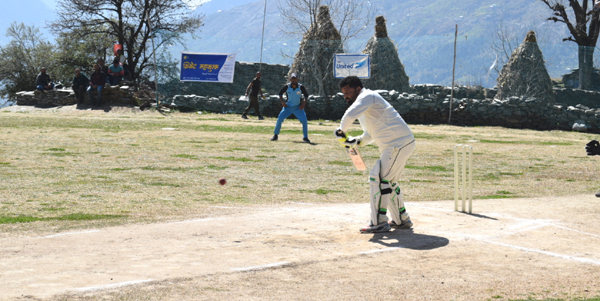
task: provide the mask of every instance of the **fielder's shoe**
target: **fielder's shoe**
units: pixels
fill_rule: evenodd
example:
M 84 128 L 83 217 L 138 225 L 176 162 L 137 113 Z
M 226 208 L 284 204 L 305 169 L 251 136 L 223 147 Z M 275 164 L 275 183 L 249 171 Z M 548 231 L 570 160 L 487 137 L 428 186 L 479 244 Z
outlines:
M 600 197 L 600 191 L 598 191 L 595 195 L 596 197 Z
M 260 116 L 259 115 L 258 120 L 264 120 L 264 117 Z
M 374 225 L 370 224 L 367 226 L 360 229 L 360 232 L 364 234 L 367 233 L 375 233 L 388 232 L 391 228 L 390 224 L 386 223 L 388 222 L 384 222 L 377 225 Z
M 413 225 L 413 224 L 409 217 L 407 220 L 403 221 L 402 220 L 400 224 L 398 224 L 394 221 L 393 220 L 389 222 L 390 226 L 397 229 L 408 229 L 412 227 Z
M 310 138 L 305 137 L 307 138 L 303 138 L 303 141 L 307 143 L 311 143 L 312 142 L 308 139 Z
M 278 139 L 278 135 L 276 134 L 269 140 L 273 141 L 277 141 Z
M 243 119 L 247 119 L 249 118 L 245 115 L 241 115 L 241 118 Z

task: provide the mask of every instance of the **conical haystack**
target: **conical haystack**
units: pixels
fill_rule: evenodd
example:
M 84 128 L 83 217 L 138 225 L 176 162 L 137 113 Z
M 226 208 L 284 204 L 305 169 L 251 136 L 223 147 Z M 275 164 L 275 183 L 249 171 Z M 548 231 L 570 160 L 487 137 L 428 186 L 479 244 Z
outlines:
M 520 96 L 533 97 L 551 102 L 555 100 L 551 79 L 546 69 L 542 53 L 537 44 L 535 32 L 529 31 L 524 41 L 518 48 L 514 50 L 508 62 L 502 69 L 497 80 L 499 91 L 496 98 L 505 98 L 511 96 Z
M 333 63 L 335 54 L 344 52 L 340 34 L 334 25 L 330 15 L 328 6 L 321 5 L 317 17 L 317 22 L 305 33 L 298 52 L 295 57 L 290 73 L 294 72 L 298 74 L 299 80 L 307 89 L 310 94 L 316 94 L 324 96 L 334 95 L 339 90 L 338 86 L 339 80 L 334 79 L 333 74 Z
M 370 89 L 381 89 L 388 90 L 405 91 L 409 89 L 409 78 L 406 73 L 404 67 L 399 58 L 396 46 L 394 45 L 394 41 L 389 38 L 387 34 L 386 19 L 382 16 L 376 17 L 375 34 L 368 42 L 366 47 L 363 52 L 370 55 L 371 76 L 370 79 L 363 80 L 363 84 Z

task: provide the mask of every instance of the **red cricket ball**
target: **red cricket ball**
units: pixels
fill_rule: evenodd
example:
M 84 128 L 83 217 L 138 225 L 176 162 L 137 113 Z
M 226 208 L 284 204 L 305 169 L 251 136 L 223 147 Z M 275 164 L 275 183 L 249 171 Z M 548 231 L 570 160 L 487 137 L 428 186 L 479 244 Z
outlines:
M 221 178 L 220 180 L 219 178 L 219 184 L 221 185 L 225 185 L 227 182 L 225 178 Z

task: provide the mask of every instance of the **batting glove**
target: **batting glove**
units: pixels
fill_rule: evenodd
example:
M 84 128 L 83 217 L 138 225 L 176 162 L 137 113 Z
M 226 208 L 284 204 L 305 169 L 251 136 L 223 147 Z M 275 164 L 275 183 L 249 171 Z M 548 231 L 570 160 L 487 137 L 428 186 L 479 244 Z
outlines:
M 335 138 L 339 140 L 342 139 L 345 141 L 347 136 L 346 135 L 340 128 L 339 128 L 334 131 Z
M 350 137 L 342 143 L 347 148 L 352 148 L 358 145 L 360 145 L 361 141 L 360 137 Z
M 587 143 L 585 148 L 588 156 L 599 155 L 600 155 L 600 145 L 599 141 L 595 140 L 593 140 L 588 143 Z

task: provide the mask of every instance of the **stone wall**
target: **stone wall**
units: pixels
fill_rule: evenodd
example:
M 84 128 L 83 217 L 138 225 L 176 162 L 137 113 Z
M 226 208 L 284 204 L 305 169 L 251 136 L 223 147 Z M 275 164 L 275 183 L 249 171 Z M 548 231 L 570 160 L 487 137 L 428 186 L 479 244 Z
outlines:
M 584 131 L 600 133 L 600 105 L 588 106 L 580 104 L 574 105 L 562 103 L 562 97 L 571 97 L 586 96 L 589 102 L 600 104 L 600 94 L 577 90 L 557 89 L 557 103 L 551 104 L 543 100 L 515 96 L 504 99 L 494 99 L 498 91 L 491 89 L 464 87 L 456 87 L 453 105 L 452 124 L 472 126 L 500 126 L 514 128 L 525 128 L 543 130 L 572 130 L 574 124 L 585 124 Z M 410 92 L 399 93 L 395 91 L 377 90 L 384 98 L 392 104 L 408 123 L 425 124 L 447 124 L 451 88 L 437 85 L 413 85 Z M 178 95 L 173 98 L 173 103 L 179 106 L 214 112 L 240 113 L 247 107 L 248 101 L 240 101 L 238 97 L 232 96 L 211 97 L 191 95 Z M 309 119 L 321 119 L 336 120 L 342 118 L 347 106 L 341 94 L 336 94 L 327 101 L 323 97 L 311 95 L 306 110 Z M 282 109 L 277 95 L 267 95 L 266 99 L 260 101 L 261 113 L 265 116 L 276 117 Z M 564 101 L 573 102 L 572 98 Z
M 264 64 L 243 62 L 236 62 L 235 69 L 234 82 L 230 83 L 182 82 L 178 81 L 162 85 L 159 84 L 159 91 L 171 97 L 178 94 L 193 95 L 201 95 L 211 97 L 218 97 L 222 95 L 234 95 L 239 96 L 244 95 L 247 87 L 252 81 L 260 66 L 261 74 L 261 87 L 264 93 L 276 94 L 288 81 L 287 74 L 290 68 L 290 65 L 272 64 Z M 303 83 L 301 77 L 299 82 Z
M 69 87 L 64 89 L 56 89 L 42 92 L 37 90 L 33 91 L 28 91 L 18 92 L 16 96 L 16 105 L 27 105 L 45 107 L 60 106 L 76 104 L 77 102 L 74 92 Z M 135 105 L 139 105 L 139 100 L 133 95 L 133 89 L 128 86 L 114 86 L 112 87 L 105 87 L 103 90 L 103 103 L 108 104 Z M 87 94 L 84 97 L 84 104 L 91 104 Z

